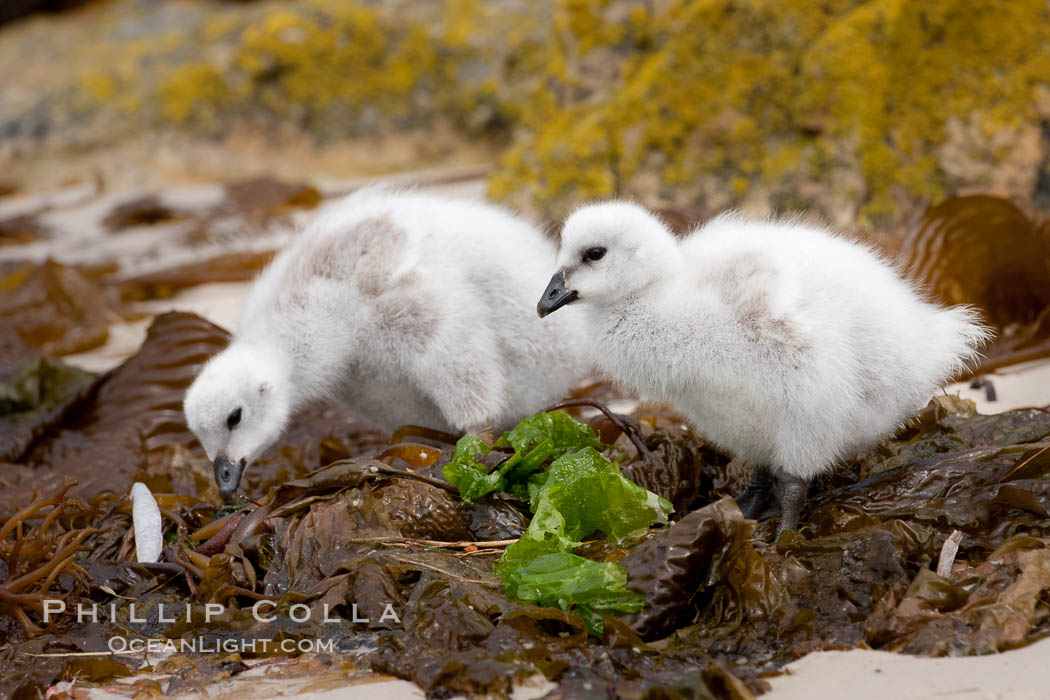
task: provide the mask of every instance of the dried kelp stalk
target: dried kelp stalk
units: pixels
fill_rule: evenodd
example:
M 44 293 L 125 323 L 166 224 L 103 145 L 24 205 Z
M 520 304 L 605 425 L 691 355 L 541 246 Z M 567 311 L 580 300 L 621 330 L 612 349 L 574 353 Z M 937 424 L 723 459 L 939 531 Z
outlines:
M 74 589 L 63 591 L 56 580 L 64 574 L 81 586 L 87 587 L 87 571 L 75 562 L 76 554 L 89 548 L 83 545 L 83 539 L 98 531 L 92 528 L 66 529 L 60 521 L 71 511 L 83 511 L 84 506 L 81 502 L 66 498 L 66 493 L 74 484 L 69 482 L 53 497 L 36 499 L 7 520 L 0 528 L 0 556 L 6 568 L 6 578 L 0 586 L 0 603 L 6 605 L 28 636 L 34 636 L 43 631 L 29 618 L 28 611 L 42 612 L 45 599 L 66 599 Z

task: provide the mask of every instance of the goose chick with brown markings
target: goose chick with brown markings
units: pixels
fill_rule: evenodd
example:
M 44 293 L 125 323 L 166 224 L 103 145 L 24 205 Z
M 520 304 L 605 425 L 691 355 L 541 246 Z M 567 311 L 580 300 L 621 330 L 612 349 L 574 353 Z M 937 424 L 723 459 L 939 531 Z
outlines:
M 264 270 L 251 289 L 230 346 L 207 363 L 185 396 L 184 409 L 188 424 L 212 459 L 220 492 L 227 496 L 237 490 L 243 470 L 277 441 L 296 412 L 314 401 L 338 402 L 387 430 L 411 423 L 448 431 L 480 434 L 507 427 L 563 397 L 589 369 L 576 318 L 549 326 L 534 316 L 534 302 L 556 257 L 556 247 L 537 228 L 493 205 L 408 192 L 368 189 L 342 200 L 324 212 Z
M 747 517 L 771 516 L 780 506 L 779 532 L 796 529 L 811 478 L 888 436 L 925 404 L 938 388 L 973 359 L 990 334 L 968 307 L 943 308 L 927 301 L 871 250 L 820 228 L 791 221 L 749 221 L 732 214 L 721 216 L 678 241 L 659 219 L 640 206 L 615 201 L 584 207 L 569 217 L 564 226 L 556 271 L 537 307 L 541 318 L 568 304 L 583 309 L 596 363 L 611 378 L 650 398 L 670 404 L 714 444 L 756 465 L 751 482 L 737 500 Z

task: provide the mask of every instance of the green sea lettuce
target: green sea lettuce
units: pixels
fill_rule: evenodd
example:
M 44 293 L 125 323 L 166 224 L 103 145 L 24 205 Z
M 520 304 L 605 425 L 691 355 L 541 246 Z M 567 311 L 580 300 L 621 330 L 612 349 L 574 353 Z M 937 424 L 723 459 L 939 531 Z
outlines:
M 592 634 L 601 635 L 603 615 L 640 612 L 646 604 L 642 595 L 627 588 L 627 574 L 617 563 L 592 561 L 571 553 L 586 538 L 599 531 L 620 547 L 635 543 L 654 524 L 665 523 L 673 508 L 671 503 L 625 478 L 618 464 L 597 450 L 603 445 L 591 428 L 563 413 L 550 412 L 526 418 L 491 447 L 476 437 L 466 436 L 458 442 L 452 461 L 442 470 L 449 481 L 458 487 L 465 503 L 498 489 L 508 491 L 528 499 L 533 517 L 524 535 L 507 549 L 494 568 L 509 597 L 572 611 L 582 616 Z M 489 471 L 493 451 L 513 447 L 513 453 Z
M 591 561 L 571 553 L 583 540 L 598 531 L 619 545 L 629 545 L 641 538 L 651 525 L 665 522 L 673 509 L 670 503 L 624 478 L 617 464 L 591 446 L 577 452 L 567 454 L 554 461 L 547 471 L 534 475 L 530 480 L 530 506 L 535 515 L 523 536 L 506 550 L 494 569 L 509 596 L 543 605 L 550 605 L 581 614 L 592 634 L 601 635 L 601 617 L 608 614 L 640 612 L 646 603 L 641 595 L 627 588 L 627 575 L 617 563 Z
M 461 499 L 467 504 L 495 490 L 505 489 L 505 480 L 499 471 L 489 473 L 485 466 L 477 459 L 477 455 L 489 455 L 493 449 L 479 438 L 471 435 L 464 435 L 457 443 L 452 460 L 443 469 L 443 474 L 448 481 L 459 489 Z
M 457 443 L 453 458 L 443 470 L 446 479 L 458 488 L 464 502 L 469 503 L 495 490 L 506 490 L 523 497 L 528 495 L 527 478 L 550 460 L 587 447 L 601 447 L 601 442 L 590 427 L 561 412 L 539 413 L 523 420 L 510 431 L 504 433 L 495 444 L 495 448 L 513 448 L 514 453 L 493 472 L 477 457 L 491 454 L 493 449 L 479 438 L 469 435 L 463 437 Z

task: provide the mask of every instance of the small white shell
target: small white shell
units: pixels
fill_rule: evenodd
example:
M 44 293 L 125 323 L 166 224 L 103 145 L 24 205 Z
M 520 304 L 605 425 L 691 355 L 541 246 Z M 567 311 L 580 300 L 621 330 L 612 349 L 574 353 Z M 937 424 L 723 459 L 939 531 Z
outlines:
M 163 547 L 161 514 L 158 506 L 150 490 L 142 482 L 135 482 L 131 490 L 131 497 L 133 504 L 132 511 L 135 535 L 137 562 L 158 562 Z

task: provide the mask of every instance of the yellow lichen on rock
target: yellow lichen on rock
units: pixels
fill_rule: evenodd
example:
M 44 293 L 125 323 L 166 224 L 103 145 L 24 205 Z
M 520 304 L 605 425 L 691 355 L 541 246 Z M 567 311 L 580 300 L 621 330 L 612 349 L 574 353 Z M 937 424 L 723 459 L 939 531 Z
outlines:
M 435 67 L 435 54 L 425 30 L 412 26 L 400 31 L 371 8 L 357 4 L 312 2 L 267 14 L 262 21 L 244 28 L 233 61 L 234 71 L 226 77 L 231 84 L 240 80 L 246 86 L 237 97 L 248 107 L 258 102 L 279 113 L 302 112 L 313 114 L 340 103 L 354 110 L 371 101 L 391 112 L 403 109 L 411 92 L 423 77 L 432 73 Z M 227 92 L 237 94 L 232 84 Z
M 85 73 L 81 79 L 81 86 L 92 98 L 101 102 L 110 100 L 116 95 L 116 87 L 112 77 L 104 73 L 92 70 Z
M 504 148 L 488 188 L 492 197 L 557 218 L 586 198 L 627 195 L 654 205 L 695 204 L 711 210 L 735 206 L 766 212 L 806 209 L 843 224 L 888 229 L 952 192 L 987 188 L 999 195 L 1050 198 L 1049 143 L 1042 124 L 1050 119 L 1050 13 L 1046 0 L 938 0 L 920 3 L 903 0 L 659 0 L 583 0 L 391 2 L 320 0 L 163 4 L 163 22 L 154 4 L 115 0 L 86 9 L 97 43 L 70 47 L 64 65 L 84 66 L 67 85 L 54 81 L 33 100 L 28 77 L 18 94 L 26 114 L 71 104 L 66 113 L 27 129 L 10 117 L 28 142 L 62 128 L 61 142 L 83 150 L 152 129 L 176 130 L 183 139 L 263 132 L 326 144 L 400 132 L 444 133 Z
M 713 208 L 745 204 L 755 191 L 767 192 L 766 209 L 802 206 L 881 228 L 969 183 L 942 163 L 948 121 L 980 115 L 990 134 L 1037 123 L 1035 90 L 1050 83 L 1050 6 L 1041 0 L 1002 3 L 991 0 L 943 0 L 929 4 L 901 0 L 838 0 L 828 3 L 709 0 L 678 0 L 666 3 L 648 21 L 650 43 L 638 42 L 619 56 L 620 78 L 605 90 L 581 96 L 553 89 L 559 101 L 554 116 L 520 134 L 492 179 L 491 194 L 558 216 L 598 180 L 595 168 L 607 168 L 621 195 L 639 195 L 640 184 L 655 173 L 660 179 L 659 200 L 705 204 Z M 562 11 L 588 19 L 558 25 L 570 38 L 557 43 L 563 53 L 556 61 L 570 67 L 545 77 L 555 85 L 598 46 L 618 45 L 644 15 L 609 11 L 609 3 L 565 0 Z M 856 184 L 839 176 L 844 168 L 860 173 L 861 191 L 834 196 L 841 183 Z M 575 167 L 560 155 L 591 143 Z M 611 32 L 601 23 L 617 17 L 623 32 Z M 827 211 L 852 199 L 853 212 Z M 594 143 L 621 144 L 623 148 L 595 148 Z M 607 132 L 600 139 L 593 130 L 597 123 Z M 575 176 L 567 176 L 564 167 L 575 168 Z
M 229 93 L 224 79 L 217 69 L 207 63 L 193 63 L 177 67 L 160 89 L 159 99 L 160 114 L 166 120 L 180 124 L 192 119 L 204 122 L 213 121 L 216 117 L 216 107 L 226 100 Z

